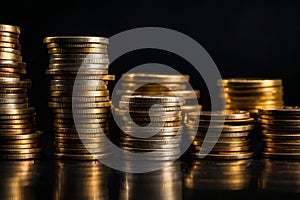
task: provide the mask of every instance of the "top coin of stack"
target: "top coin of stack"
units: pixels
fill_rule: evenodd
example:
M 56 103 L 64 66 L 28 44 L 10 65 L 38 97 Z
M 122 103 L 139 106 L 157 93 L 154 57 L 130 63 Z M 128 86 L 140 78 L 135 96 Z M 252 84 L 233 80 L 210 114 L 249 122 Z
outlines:
M 32 85 L 30 80 L 22 80 L 21 75 L 26 73 L 25 68 L 26 63 L 22 62 L 21 50 L 21 46 L 19 42 L 19 36 L 21 31 L 19 27 L 10 25 L 0 25 L 0 158 L 5 159 L 31 159 L 39 157 L 41 152 L 40 140 L 41 132 L 36 130 L 35 108 L 29 107 L 28 101 L 27 90 Z
M 254 127 L 253 122 L 254 122 L 253 118 L 250 118 L 250 113 L 246 111 L 233 111 L 227 110 L 225 111 L 216 111 L 212 112 L 208 111 L 201 111 L 200 114 L 196 113 L 191 113 L 187 114 L 186 125 L 187 133 L 191 136 L 191 140 L 193 140 L 193 144 L 192 148 L 191 155 L 196 158 L 204 155 L 200 154 L 200 150 L 205 149 L 205 146 L 203 147 L 204 138 L 208 138 L 204 142 L 216 144 L 209 154 L 204 158 L 211 159 L 225 160 L 230 159 L 244 159 L 251 158 L 252 156 L 250 141 L 248 137 L 250 133 Z M 216 135 L 217 132 L 222 132 L 220 136 Z M 225 121 L 221 120 L 225 118 Z M 208 132 L 209 129 L 212 132 Z M 213 116 L 213 120 L 211 119 Z
M 258 114 L 258 109 L 270 108 L 274 108 L 278 107 L 283 106 L 284 102 L 283 101 L 283 88 L 281 79 L 262 79 L 240 78 L 235 78 L 231 79 L 224 79 L 220 84 L 224 86 L 224 94 L 222 94 L 222 97 L 225 98 L 226 104 L 226 109 L 233 110 L 245 110 L 249 111 L 254 114 Z
M 295 159 L 300 159 L 300 107 L 281 107 L 283 108 L 259 110 L 259 121 L 261 126 L 262 132 L 263 140 L 265 144 L 265 149 L 263 153 L 264 156 L 270 158 Z
M 50 89 L 51 93 L 51 101 L 48 105 L 52 108 L 54 115 L 55 149 L 57 158 L 62 158 L 92 160 L 107 156 L 109 152 L 104 143 L 108 134 L 108 121 L 110 114 L 110 109 L 111 103 L 109 99 L 109 93 L 107 86 L 109 80 L 114 80 L 114 75 L 108 75 L 109 58 L 107 54 L 108 38 L 100 37 L 78 36 L 59 36 L 57 37 L 48 37 L 44 39 L 44 43 L 46 43 L 50 57 L 50 64 L 47 73 L 52 76 Z M 72 117 L 76 114 L 76 119 Z M 84 139 L 85 143 L 80 139 Z
M 155 95 L 176 96 L 180 96 L 184 97 L 185 101 L 182 107 L 183 116 L 185 112 L 191 112 L 197 110 L 201 111 L 202 106 L 198 104 L 197 98 L 201 97 L 200 96 L 200 90 L 191 90 L 187 88 L 187 84 L 189 80 L 189 76 L 187 75 L 162 74 L 158 74 L 144 73 L 146 74 L 138 73 L 125 73 L 121 78 L 121 86 L 120 90 L 117 90 L 117 94 L 121 96 L 124 95 L 132 95 L 130 94 L 139 95 Z

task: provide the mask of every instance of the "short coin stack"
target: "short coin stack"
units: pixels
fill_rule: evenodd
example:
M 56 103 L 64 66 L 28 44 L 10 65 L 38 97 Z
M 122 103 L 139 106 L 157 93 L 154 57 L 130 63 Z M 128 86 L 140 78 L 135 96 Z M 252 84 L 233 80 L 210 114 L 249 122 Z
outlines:
M 224 94 L 222 94 L 222 97 L 225 98 L 226 104 L 226 109 L 231 110 L 246 110 L 257 116 L 258 109 L 271 108 L 275 108 L 279 106 L 284 106 L 283 97 L 283 88 L 281 79 L 262 79 L 240 78 L 234 78 L 232 79 L 226 79 L 222 80 L 221 84 L 223 84 L 224 88 Z
M 300 159 L 300 107 L 281 107 L 283 108 L 273 109 L 259 110 L 259 120 L 262 131 L 263 140 L 265 145 L 265 148 L 263 154 L 266 157 L 271 158 L 294 159 Z
M 109 93 L 107 86 L 109 80 L 114 80 L 114 75 L 108 75 L 108 69 L 109 61 L 107 53 L 108 39 L 101 37 L 69 36 L 59 36 L 57 37 L 48 37 L 44 39 L 44 43 L 46 43 L 50 57 L 50 63 L 47 72 L 52 78 L 50 88 L 51 101 L 48 105 L 52 108 L 54 121 L 55 154 L 57 158 L 88 160 L 94 160 L 108 156 L 109 151 L 106 147 L 105 142 L 108 135 L 108 123 L 111 103 L 109 99 Z
M 183 97 L 165 96 L 149 96 L 133 95 L 131 96 L 125 95 L 121 97 L 118 113 L 120 117 L 122 125 L 121 129 L 122 133 L 120 141 L 120 147 L 124 150 L 131 152 L 139 152 L 143 153 L 152 152 L 150 156 L 145 155 L 142 159 L 163 161 L 174 160 L 180 157 L 180 146 L 182 134 L 182 128 L 181 121 L 182 117 L 181 112 L 181 106 L 183 103 Z M 128 157 L 129 161 L 132 157 Z M 161 151 L 155 154 L 156 151 Z
M 131 95 L 132 93 L 135 95 L 155 95 L 176 96 L 180 96 L 184 97 L 185 101 L 182 107 L 183 115 L 184 117 L 184 113 L 202 109 L 202 106 L 198 104 L 197 98 L 201 97 L 200 96 L 200 90 L 192 90 L 186 87 L 189 81 L 189 75 L 160 74 L 156 74 L 148 73 L 143 74 L 141 73 L 127 73 L 122 76 L 121 81 L 121 88 L 117 92 L 118 96 L 127 95 Z
M 253 122 L 254 122 L 253 118 L 250 118 L 250 113 L 246 111 L 233 111 L 227 110 L 225 111 L 216 111 L 212 112 L 208 111 L 201 111 L 200 116 L 196 113 L 191 113 L 187 114 L 186 124 L 186 128 L 187 132 L 191 137 L 193 141 L 191 152 L 192 157 L 199 158 L 197 157 L 201 156 L 200 151 L 202 148 L 204 151 L 203 142 L 205 137 L 207 137 L 206 142 L 216 144 L 213 148 L 205 158 L 210 159 L 224 160 L 243 159 L 247 159 L 252 157 L 251 146 L 248 137 L 250 133 L 254 127 Z M 221 133 L 220 137 L 214 134 L 218 132 Z M 209 128 L 210 134 L 207 133 Z M 220 119 L 226 119 L 224 121 Z M 213 120 L 210 119 L 213 117 Z
M 25 68 L 25 64 L 22 60 L 20 43 L 19 42 L 20 28 L 16 26 L 6 25 L 0 25 L 0 159 L 32 159 L 40 157 L 41 151 L 40 141 L 41 132 L 36 130 L 36 115 L 34 107 L 29 107 L 28 100 L 27 91 L 31 86 L 31 81 L 26 79 L 22 81 L 21 75 L 26 73 Z

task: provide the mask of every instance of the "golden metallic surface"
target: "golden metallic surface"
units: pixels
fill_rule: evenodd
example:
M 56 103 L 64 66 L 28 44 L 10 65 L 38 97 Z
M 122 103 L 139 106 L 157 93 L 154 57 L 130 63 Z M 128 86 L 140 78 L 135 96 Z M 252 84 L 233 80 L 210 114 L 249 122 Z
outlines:
M 60 54 L 77 53 L 93 53 L 106 54 L 108 53 L 107 49 L 101 48 L 50 48 L 52 49 L 48 49 L 48 53 L 51 54 Z M 0 40 L 1 42 L 1 38 L 0 36 Z
M 108 38 L 102 37 L 84 36 L 56 36 L 54 37 L 48 37 L 44 38 L 43 42 L 47 44 L 50 43 L 93 43 L 108 44 Z
M 18 34 L 22 33 L 21 32 L 21 31 L 20 27 L 12 25 L 0 24 L 0 31 L 3 32 L 8 32 Z
M 165 74 L 167 75 L 161 74 L 153 74 L 149 73 L 145 74 L 138 73 L 134 74 L 124 74 L 122 77 L 122 79 L 128 82 L 147 82 L 145 83 L 153 82 L 157 83 L 161 82 L 165 82 L 172 83 L 170 82 L 179 83 L 183 82 L 184 83 L 189 81 L 189 75 L 177 75 Z
M 265 79 L 257 78 L 259 79 L 253 78 L 234 78 L 230 79 L 224 79 L 219 83 L 222 84 L 226 87 L 238 87 L 238 88 L 247 86 L 250 87 L 266 87 L 281 86 L 282 84 L 282 80 L 280 79 Z
M 19 43 L 19 39 L 11 37 L 1 36 L 0 37 L 0 42 L 14 43 L 17 44 Z
M 48 43 L 47 46 L 48 49 L 55 48 L 100 48 L 104 49 L 108 48 L 108 46 L 104 44 L 98 43 Z

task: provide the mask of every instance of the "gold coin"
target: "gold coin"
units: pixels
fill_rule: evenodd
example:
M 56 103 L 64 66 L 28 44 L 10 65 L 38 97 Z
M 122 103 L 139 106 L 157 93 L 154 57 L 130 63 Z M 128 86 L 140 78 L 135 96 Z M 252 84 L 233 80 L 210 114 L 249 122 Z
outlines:
M 51 85 L 50 88 L 50 90 L 56 90 L 61 91 L 68 90 L 66 91 L 71 90 L 73 90 L 75 87 L 77 90 L 90 91 L 94 91 L 105 90 L 105 91 L 107 90 L 107 86 L 105 85 L 99 85 L 95 86 L 87 85 L 78 85 L 74 86 L 70 85 Z
M 12 25 L 0 24 L 0 31 L 3 32 L 8 32 L 18 34 L 22 33 L 21 32 L 21 31 L 20 27 Z
M 300 153 L 285 153 L 269 152 L 263 152 L 262 155 L 268 158 L 286 159 L 298 159 L 296 160 L 300 159 Z
M 210 120 L 211 118 L 214 120 L 222 119 L 229 120 L 241 120 L 248 119 L 250 118 L 250 114 L 248 111 L 230 110 L 225 110 L 223 111 L 201 111 L 199 114 L 195 112 L 189 113 L 187 115 L 188 118 L 197 119 Z
M 22 114 L 30 114 L 35 113 L 35 109 L 32 107 L 28 108 L 20 109 L 0 109 L 0 115 L 12 115 L 17 114 L 15 115 Z
M 18 119 L 2 120 L 1 118 L 0 125 L 16 124 L 28 124 L 33 122 L 35 120 L 32 118 L 30 119 Z
M 98 48 L 107 49 L 108 47 L 107 45 L 99 43 L 48 43 L 47 46 L 48 49 L 55 48 Z
M 156 104 L 149 102 L 151 103 L 143 102 L 136 102 L 138 103 L 133 102 L 119 101 L 119 105 L 120 109 L 130 109 L 128 108 L 135 109 L 135 108 L 139 109 L 140 107 L 149 108 L 154 105 Z M 164 107 L 169 107 L 180 106 L 184 103 L 180 102 L 172 102 L 168 103 L 160 103 L 158 104 Z
M 0 71 L 1 72 L 16 73 L 22 74 L 26 74 L 26 70 L 25 69 L 17 68 L 3 68 L 5 67 L 2 68 L 1 66 Z
M 10 37 L 0 36 L 0 41 L 3 42 L 14 43 L 18 44 L 19 42 L 20 41 L 16 38 Z
M 236 88 L 243 87 L 266 87 L 281 86 L 282 84 L 282 80 L 280 79 L 265 79 L 257 78 L 259 79 L 253 78 L 242 78 L 223 79 L 221 82 L 218 82 L 225 87 L 238 87 Z
M 116 93 L 119 95 L 130 95 L 128 94 L 141 95 L 146 96 L 146 95 L 150 96 L 151 95 L 159 95 L 183 97 L 186 99 L 200 98 L 200 91 L 198 90 L 191 90 L 175 91 L 177 90 L 171 91 L 155 91 L 147 90 L 149 91 L 143 90 L 141 91 L 137 90 L 133 92 L 132 90 L 118 90 Z
M 48 49 L 48 53 L 51 54 L 58 54 L 62 53 L 60 54 L 69 53 L 99 53 L 106 54 L 108 53 L 107 49 L 99 48 L 50 48 L 52 49 Z M 0 36 L 0 40 L 1 42 L 1 38 Z
M 175 116 L 165 116 L 155 117 L 149 118 L 151 117 L 145 118 L 133 118 L 125 116 L 121 116 L 120 118 L 124 121 L 134 120 L 132 121 L 137 122 L 168 122 L 181 121 L 182 119 L 183 118 L 179 115 Z
M 22 56 L 12 53 L 6 52 L 0 52 L 0 59 L 5 60 L 10 60 L 20 62 L 22 61 Z
M 58 36 L 54 37 L 46 37 L 43 42 L 47 44 L 50 43 L 93 43 L 108 44 L 108 38 L 102 37 L 83 36 L 82 36 Z
M 41 131 L 37 131 L 33 133 L 24 133 L 23 135 L 23 133 L 15 135 L 6 135 L 0 134 L 1 141 L 2 140 L 26 140 L 40 137 L 42 133 Z
M 93 114 L 108 113 L 110 112 L 110 108 L 91 108 L 81 109 L 77 109 L 71 110 L 73 109 L 69 109 L 65 108 L 67 109 L 53 109 L 51 110 L 55 113 L 67 114 L 65 113 L 81 114 Z
M 74 99 L 74 95 L 76 98 L 81 97 L 104 97 L 109 96 L 109 92 L 108 90 L 106 91 L 72 91 L 68 92 L 64 91 L 53 91 L 49 94 L 53 97 L 59 97 L 72 96 Z
M 20 55 L 21 53 L 21 51 L 13 48 L 0 47 L 0 52 L 7 52 L 16 54 Z
M 79 70 L 74 71 L 58 69 L 47 69 L 46 74 L 51 75 L 96 75 L 94 76 L 100 75 L 106 75 L 108 74 L 108 70 L 88 69 L 84 69 L 77 71 Z M 107 76 L 103 76 L 105 77 Z
M 2 159 L 11 160 L 26 160 L 35 159 L 41 157 L 40 153 L 35 153 L 31 154 L 4 154 L 0 155 L 1 160 Z
M 123 95 L 121 98 L 122 101 L 128 102 L 132 102 L 139 103 L 137 102 L 150 103 L 158 103 L 156 104 L 164 103 L 179 102 L 183 102 L 184 98 L 183 97 L 167 96 L 159 96 L 135 95 Z
M 1 42 L 0 40 L 0 47 L 3 48 L 12 48 L 20 50 L 21 49 L 21 45 L 20 44 L 5 42 Z
M 35 113 L 31 114 L 19 115 L 0 115 L 0 120 L 15 120 L 24 119 L 33 118 L 35 115 Z
M 3 153 L 14 153 L 21 154 L 32 153 L 36 153 L 41 152 L 41 149 L 39 144 L 38 144 L 32 143 L 34 144 L 24 144 L 4 145 L 0 145 L 0 152 Z
M 217 154 L 212 154 L 204 155 L 197 153 L 196 153 L 192 155 L 196 157 L 201 157 L 205 156 L 205 159 L 210 159 L 225 160 L 229 160 L 244 159 L 248 159 L 253 157 L 253 153 L 251 152 L 221 152 Z
M 19 34 L 10 32 L 4 32 L 0 30 L 0 36 L 11 37 L 19 39 L 17 38 L 19 38 Z
M 82 154 L 78 155 L 74 154 L 58 153 L 55 153 L 55 157 L 59 159 L 63 159 L 80 160 L 96 160 L 108 157 L 109 155 L 109 153 L 97 154 L 88 155 L 87 153 L 87 155 L 83 154 L 82 156 Z
M 174 127 L 181 126 L 181 121 L 177 122 L 154 122 L 150 123 L 136 122 L 124 121 L 123 124 L 123 126 L 132 126 L 137 125 L 142 126 L 142 127 L 151 125 L 151 127 Z
M 137 89 L 144 90 L 179 90 L 185 90 L 187 85 L 183 84 L 170 83 L 158 84 L 153 83 L 141 84 L 129 82 L 122 82 L 121 85 L 122 88 L 129 90 Z
M 96 108 L 109 107 L 111 106 L 111 102 L 88 103 L 60 103 L 54 102 L 50 102 L 48 103 L 49 107 L 56 108 L 58 108 L 63 107 L 76 109 L 76 108 L 80 109 L 78 108 Z
M 210 152 L 210 154 L 213 154 L 219 152 L 234 152 L 249 151 L 251 150 L 251 147 L 249 146 L 244 146 L 232 147 L 228 146 L 230 147 L 223 147 L 217 148 L 219 147 L 214 147 Z M 194 148 L 194 152 L 196 149 L 196 151 L 200 151 L 201 149 L 205 150 L 205 149 L 199 146 L 195 146 Z
M 10 78 L 12 82 L 13 80 L 14 82 L 14 78 L 17 78 L 16 82 L 17 81 L 20 79 L 20 74 L 16 73 L 2 72 L 0 72 L 0 77 L 6 79 L 7 79 L 8 82 Z M 6 82 L 4 81 L 6 80 L 2 81 L 0 82 Z
M 130 74 L 127 73 L 122 75 L 121 79 L 126 81 L 129 82 L 147 82 L 145 83 L 153 82 L 157 83 L 158 82 L 173 82 L 177 83 L 184 82 L 188 82 L 189 80 L 189 75 L 181 75 L 163 74 L 149 74 L 151 73 L 143 74 L 142 73 Z
M 56 102 L 71 102 L 72 104 L 72 101 L 78 103 L 92 103 L 101 102 L 105 102 L 110 100 L 108 96 L 104 97 L 72 97 L 74 98 L 70 97 L 53 97 L 52 96 L 51 101 Z

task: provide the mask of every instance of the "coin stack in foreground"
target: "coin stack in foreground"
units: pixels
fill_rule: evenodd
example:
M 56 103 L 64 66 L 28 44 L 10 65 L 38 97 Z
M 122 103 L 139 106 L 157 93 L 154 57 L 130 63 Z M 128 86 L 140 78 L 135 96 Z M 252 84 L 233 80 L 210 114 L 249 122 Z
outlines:
M 29 107 L 27 91 L 31 86 L 31 81 L 26 79 L 22 80 L 21 75 L 26 73 L 25 67 L 26 65 L 22 60 L 21 51 L 21 47 L 19 42 L 20 28 L 16 26 L 6 25 L 0 25 L 0 159 L 33 159 L 39 157 L 41 152 L 40 140 L 41 132 L 36 130 L 36 115 L 34 107 Z
M 270 158 L 293 159 L 300 159 L 300 107 L 283 107 L 281 108 L 275 109 L 259 110 L 259 120 L 262 131 L 262 135 L 265 146 L 263 154 L 266 157 Z
M 253 122 L 254 122 L 253 118 L 250 118 L 250 113 L 246 111 L 232 111 L 228 110 L 226 111 L 214 111 L 216 112 L 204 111 L 200 112 L 200 116 L 196 113 L 191 113 L 187 114 L 186 124 L 186 128 L 187 132 L 190 136 L 193 143 L 191 150 L 191 157 L 197 158 L 200 156 L 205 156 L 200 154 L 201 149 L 205 150 L 205 146 L 204 148 L 203 145 L 204 138 L 208 139 L 204 142 L 216 144 L 213 148 L 205 158 L 210 159 L 215 159 L 219 160 L 228 159 L 247 159 L 252 157 L 251 147 L 250 140 L 247 138 L 254 127 Z M 216 133 L 221 133 L 219 137 Z M 221 120 L 225 118 L 225 121 Z M 213 120 L 210 119 L 213 117 Z M 210 131 L 208 134 L 208 130 Z
M 108 135 L 108 123 L 111 103 L 109 99 L 109 93 L 107 86 L 109 80 L 114 80 L 114 75 L 108 75 L 108 69 L 109 61 L 107 53 L 108 39 L 101 37 L 69 36 L 62 36 L 58 37 L 48 37 L 44 39 L 44 43 L 46 43 L 50 57 L 50 62 L 47 74 L 51 75 L 51 82 L 50 89 L 51 101 L 49 105 L 52 109 L 54 116 L 54 135 L 55 141 L 54 145 L 56 157 L 69 159 L 92 160 L 106 157 L 110 151 L 106 145 Z
M 180 155 L 180 146 L 182 134 L 182 128 L 181 121 L 182 117 L 181 112 L 181 106 L 183 103 L 183 97 L 161 96 L 149 96 L 133 95 L 131 96 L 123 95 L 119 104 L 119 109 L 118 113 L 122 124 L 121 131 L 120 147 L 124 150 L 131 152 L 141 153 L 145 153 L 142 160 L 152 160 L 163 161 L 176 160 Z M 129 161 L 132 157 L 127 157 Z
M 251 112 L 251 114 L 257 115 L 258 109 L 273 108 L 284 105 L 283 96 L 283 88 L 281 79 L 262 79 L 240 78 L 234 78 L 232 79 L 224 79 L 221 83 L 224 87 L 224 94 L 222 94 L 222 97 L 225 98 L 226 104 L 226 109 L 231 110 L 245 110 Z
M 154 95 L 177 96 L 181 96 L 185 99 L 184 103 L 182 107 L 183 117 L 185 113 L 192 112 L 196 110 L 202 111 L 202 106 L 198 104 L 198 98 L 200 98 L 200 90 L 192 90 L 187 87 L 189 80 L 189 76 L 187 75 L 162 74 L 158 74 L 144 73 L 146 74 L 138 73 L 125 73 L 121 78 L 120 89 L 116 91 L 120 97 L 123 95 L 132 95 L 130 94 L 139 95 Z

